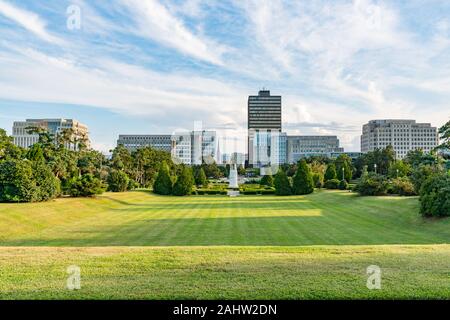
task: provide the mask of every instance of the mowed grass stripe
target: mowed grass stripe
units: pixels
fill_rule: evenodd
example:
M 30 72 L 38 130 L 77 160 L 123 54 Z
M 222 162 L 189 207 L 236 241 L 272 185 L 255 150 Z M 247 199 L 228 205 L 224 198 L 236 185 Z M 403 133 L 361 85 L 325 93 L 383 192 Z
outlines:
M 242 196 L 235 198 L 220 196 L 166 197 L 153 195 L 149 192 L 140 191 L 120 194 L 108 193 L 95 199 L 59 199 L 53 202 L 24 205 L 0 204 L 0 245 L 5 246 L 160 246 L 261 245 L 265 246 L 278 245 L 290 246 L 309 245 L 415 244 L 437 244 L 450 242 L 450 219 L 424 219 L 418 215 L 418 199 L 394 197 L 370 198 L 339 191 L 322 191 L 306 196 L 281 197 L 271 196 Z M 33 225 L 29 223 L 36 216 L 37 223 Z M 48 213 L 42 214 L 45 207 Z

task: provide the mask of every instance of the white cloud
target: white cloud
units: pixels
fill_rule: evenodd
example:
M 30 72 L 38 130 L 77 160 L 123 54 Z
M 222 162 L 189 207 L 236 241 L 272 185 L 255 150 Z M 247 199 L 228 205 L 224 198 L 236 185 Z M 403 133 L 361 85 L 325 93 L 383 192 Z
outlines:
M 186 27 L 181 19 L 171 14 L 167 8 L 156 0 L 122 0 L 122 2 L 131 12 L 137 21 L 138 28 L 137 32 L 146 37 L 154 40 L 162 44 L 178 50 L 183 53 L 198 59 L 218 65 L 223 65 L 222 55 L 226 52 L 226 47 L 210 39 L 195 34 Z
M 51 56 L 35 50 L 15 46 L 13 53 L 0 55 L 0 98 L 13 100 L 71 104 L 93 106 L 109 109 L 126 115 L 151 116 L 155 119 L 172 119 L 175 123 L 184 118 L 185 121 L 203 120 L 205 124 L 213 126 L 225 123 L 236 123 L 236 110 L 241 109 L 245 104 L 245 94 L 234 87 L 213 79 L 199 77 L 191 74 L 162 74 L 139 67 L 119 62 L 109 59 L 101 59 L 92 62 L 95 67 L 82 65 L 79 61 L 58 57 Z
M 46 29 L 46 23 L 39 16 L 32 12 L 19 8 L 8 3 L 6 1 L 0 0 L 0 14 L 1 14 L 14 21 L 20 25 L 24 28 L 36 35 L 40 38 L 48 42 L 56 44 L 61 43 L 61 40 L 54 36 L 49 33 Z

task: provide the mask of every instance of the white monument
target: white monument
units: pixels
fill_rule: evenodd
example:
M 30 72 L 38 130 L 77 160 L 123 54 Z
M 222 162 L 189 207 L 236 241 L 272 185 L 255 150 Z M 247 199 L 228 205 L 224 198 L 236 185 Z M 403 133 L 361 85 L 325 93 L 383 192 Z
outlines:
M 237 170 L 236 164 L 231 164 L 230 168 L 229 181 L 229 189 L 227 193 L 229 197 L 235 197 L 239 195 L 238 175 Z
M 231 164 L 230 168 L 229 179 L 229 189 L 237 189 L 239 188 L 238 181 L 238 177 L 237 168 L 236 164 Z

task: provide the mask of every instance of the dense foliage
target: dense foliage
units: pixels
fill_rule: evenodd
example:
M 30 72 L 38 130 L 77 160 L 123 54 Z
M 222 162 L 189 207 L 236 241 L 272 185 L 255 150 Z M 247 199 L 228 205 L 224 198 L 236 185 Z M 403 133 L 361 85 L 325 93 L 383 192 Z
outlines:
M 114 169 L 109 172 L 109 174 L 107 180 L 108 186 L 108 190 L 114 192 L 124 192 L 130 189 L 131 187 L 130 180 L 128 176 L 125 172 L 118 170 L 114 170 Z
M 450 216 L 450 174 L 443 174 L 441 175 L 435 175 L 426 180 L 423 184 L 420 191 L 420 211 L 423 216 L 436 216 L 434 217 Z
M 194 184 L 194 179 L 191 168 L 187 166 L 183 166 L 181 170 L 181 172 L 178 176 L 173 188 L 172 194 L 177 196 L 181 196 L 190 195 L 192 192 Z
M 331 189 L 331 190 L 335 189 L 339 189 L 340 181 L 337 179 L 330 179 L 325 182 L 324 187 L 327 189 Z
M 312 176 L 311 170 L 306 161 L 302 159 L 298 164 L 298 168 L 293 180 L 292 188 L 293 194 L 298 195 L 303 195 L 312 193 L 314 190 L 314 184 Z
M 160 167 L 158 171 L 157 176 L 153 185 L 153 189 L 154 193 L 162 195 L 171 195 L 172 193 L 173 184 L 172 179 L 170 175 L 169 168 L 166 162 L 164 160 L 160 165 Z
M 324 176 L 324 180 L 327 181 L 332 180 L 337 178 L 336 169 L 336 167 L 333 162 L 332 164 L 328 165 Z
M 273 187 L 274 185 L 274 180 L 272 176 L 273 175 L 264 175 L 261 179 L 260 183 L 261 185 L 266 186 Z
M 359 183 L 356 185 L 355 190 L 364 196 L 375 196 L 386 195 L 388 186 L 386 178 L 382 175 L 373 173 L 371 173 L 360 179 Z
M 292 190 L 288 177 L 285 172 L 281 169 L 279 169 L 275 176 L 274 183 L 275 190 L 275 194 L 281 196 L 285 196 L 292 195 Z
M 101 194 L 107 189 L 104 183 L 93 175 L 89 173 L 77 177 L 73 177 L 69 182 L 68 193 L 73 197 L 91 197 L 96 195 Z

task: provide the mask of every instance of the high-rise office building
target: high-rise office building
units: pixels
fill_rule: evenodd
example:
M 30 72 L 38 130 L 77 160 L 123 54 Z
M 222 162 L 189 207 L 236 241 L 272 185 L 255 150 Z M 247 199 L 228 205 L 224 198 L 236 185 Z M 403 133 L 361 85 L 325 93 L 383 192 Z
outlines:
M 436 127 L 432 127 L 430 123 L 418 123 L 414 120 L 399 120 L 385 119 L 383 120 L 373 120 L 364 125 L 361 140 L 361 151 L 364 153 L 378 149 L 384 148 L 391 145 L 396 153 L 396 157 L 400 159 L 404 158 L 410 150 L 422 149 L 425 152 L 429 152 L 435 148 L 439 142 L 438 131 Z
M 331 157 L 333 153 L 341 153 L 345 150 L 340 147 L 339 139 L 335 136 L 287 136 L 287 163 L 295 163 L 301 159 L 312 156 L 322 156 Z
M 260 90 L 257 96 L 249 96 L 248 101 L 248 161 L 250 166 L 260 167 L 266 165 L 277 164 L 279 161 L 279 152 L 280 136 L 282 128 L 282 107 L 281 96 L 271 96 L 269 90 Z
M 58 136 L 62 135 L 65 130 L 71 130 L 72 134 L 71 138 L 72 142 L 66 143 L 66 147 L 73 150 L 77 150 L 81 140 L 89 149 L 90 144 L 88 128 L 87 126 L 73 119 L 27 119 L 24 121 L 15 121 L 13 124 L 12 135 L 14 140 L 14 144 L 23 148 L 28 148 L 38 142 L 39 137 L 38 134 L 30 133 L 32 128 L 41 128 L 47 130 L 55 139 L 55 144 Z

